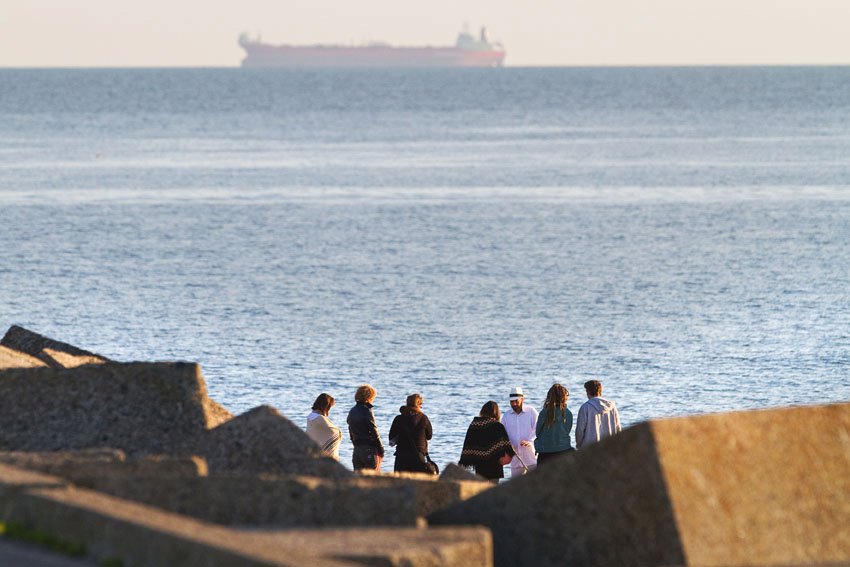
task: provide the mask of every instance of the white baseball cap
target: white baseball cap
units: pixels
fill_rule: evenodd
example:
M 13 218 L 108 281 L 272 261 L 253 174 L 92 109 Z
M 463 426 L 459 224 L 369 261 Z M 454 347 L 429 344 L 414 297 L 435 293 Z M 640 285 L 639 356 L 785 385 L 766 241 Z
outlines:
M 515 387 L 511 390 L 509 398 L 512 400 L 515 399 L 522 398 L 525 396 L 521 387 Z

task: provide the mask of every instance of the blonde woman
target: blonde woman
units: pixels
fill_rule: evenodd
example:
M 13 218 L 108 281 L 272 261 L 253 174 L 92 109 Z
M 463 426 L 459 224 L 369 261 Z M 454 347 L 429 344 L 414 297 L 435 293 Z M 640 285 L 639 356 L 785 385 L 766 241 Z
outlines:
M 372 408 L 372 404 L 378 392 L 371 385 L 365 384 L 357 388 L 355 395 L 356 404 L 350 411 L 347 418 L 349 429 L 350 437 L 354 446 L 352 460 L 354 471 L 365 469 L 372 470 L 380 470 L 384 453 L 384 449 L 379 436 Z
M 569 392 L 563 385 L 556 383 L 549 389 L 543 408 L 539 414 L 536 429 L 535 447 L 538 453 L 538 465 L 554 457 L 574 450 L 570 443 L 570 434 L 573 423 L 573 415 L 567 407 Z

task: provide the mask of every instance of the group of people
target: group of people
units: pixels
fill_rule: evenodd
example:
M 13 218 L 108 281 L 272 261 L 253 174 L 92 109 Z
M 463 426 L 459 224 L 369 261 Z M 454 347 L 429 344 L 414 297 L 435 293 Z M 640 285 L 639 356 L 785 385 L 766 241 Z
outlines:
M 573 426 L 573 414 L 567 407 L 569 392 L 562 384 L 556 383 L 548 391 L 544 405 L 540 412 L 524 402 L 525 398 L 521 387 L 513 388 L 509 396 L 510 410 L 502 414 L 496 401 L 487 401 L 468 427 L 459 461 L 460 465 L 473 468 L 477 474 L 496 482 L 504 476 L 503 467 L 510 464 L 512 477 L 523 475 L 549 460 L 572 451 L 570 436 Z M 409 395 L 392 423 L 389 433 L 389 443 L 396 449 L 394 471 L 399 472 L 437 472 L 428 454 L 428 442 L 432 437 L 432 423 L 422 411 L 423 396 L 416 393 Z M 347 423 L 353 447 L 352 463 L 354 470 L 380 469 L 384 450 L 372 409 L 377 390 L 366 383 L 356 389 L 354 407 L 348 412 Z M 602 384 L 596 379 L 583 384 L 588 400 L 580 407 L 575 424 L 576 449 L 580 449 L 621 431 L 621 426 L 616 403 L 602 397 Z M 307 433 L 320 447 L 324 454 L 338 460 L 342 433 L 327 417 L 335 399 L 323 392 L 317 397 L 307 421 Z
M 419 393 L 408 395 L 405 405 L 401 407 L 391 426 L 389 435 L 390 445 L 396 447 L 394 471 L 432 472 L 432 464 L 428 455 L 428 442 L 432 437 L 432 428 L 429 418 L 422 411 L 423 398 Z M 356 389 L 355 404 L 349 412 L 347 419 L 349 435 L 353 445 L 352 463 L 354 470 L 372 469 L 379 470 L 384 456 L 384 450 L 372 409 L 372 403 L 377 395 L 375 388 L 365 383 Z M 334 398 L 323 392 L 317 398 L 307 419 L 307 435 L 320 446 L 324 454 L 338 460 L 342 435 L 341 430 L 332 423 L 327 415 L 334 404 Z

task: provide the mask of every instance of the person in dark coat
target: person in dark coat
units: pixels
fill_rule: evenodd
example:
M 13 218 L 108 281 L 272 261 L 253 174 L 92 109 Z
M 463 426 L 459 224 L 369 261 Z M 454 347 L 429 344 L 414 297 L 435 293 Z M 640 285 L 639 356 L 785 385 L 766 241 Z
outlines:
M 365 384 L 357 388 L 355 395 L 356 404 L 350 411 L 347 418 L 350 437 L 354 446 L 352 458 L 353 467 L 355 471 L 364 469 L 380 471 L 384 452 L 372 410 L 372 404 L 378 392 L 370 385 Z
M 390 444 L 396 446 L 394 472 L 429 472 L 427 467 L 428 442 L 432 437 L 432 428 L 430 420 L 421 410 L 423 399 L 419 393 L 408 395 L 405 406 L 400 407 L 400 414 L 394 418 L 389 432 Z
M 488 401 L 481 409 L 479 416 L 474 418 L 467 431 L 459 463 L 460 465 L 473 467 L 476 473 L 494 482 L 504 477 L 503 466 L 509 463 L 515 453 L 504 426 L 499 420 L 500 416 L 498 404 L 494 401 Z

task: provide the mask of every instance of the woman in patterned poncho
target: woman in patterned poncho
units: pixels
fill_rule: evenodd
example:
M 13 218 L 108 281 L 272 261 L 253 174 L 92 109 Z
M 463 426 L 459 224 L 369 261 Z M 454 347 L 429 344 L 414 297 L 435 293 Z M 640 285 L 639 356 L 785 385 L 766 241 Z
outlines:
M 509 462 L 514 453 L 504 426 L 499 422 L 500 414 L 496 401 L 488 401 L 481 409 L 479 417 L 475 417 L 469 427 L 466 434 L 459 464 L 463 466 L 472 466 L 477 474 L 495 482 L 504 477 L 503 466 Z

